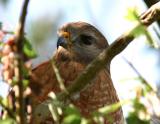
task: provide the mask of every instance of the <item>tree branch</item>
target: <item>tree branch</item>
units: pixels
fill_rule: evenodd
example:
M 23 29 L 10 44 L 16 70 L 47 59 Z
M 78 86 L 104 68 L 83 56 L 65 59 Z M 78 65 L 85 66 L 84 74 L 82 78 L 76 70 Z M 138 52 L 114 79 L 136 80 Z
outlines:
M 143 0 L 146 4 L 148 8 L 157 3 L 158 2 L 160 1 L 158 0 Z M 159 26 L 160 28 L 160 20 L 157 21 Z
M 110 63 L 113 58 L 125 49 L 128 45 L 135 37 L 133 36 L 133 32 L 138 27 L 142 25 L 147 26 L 148 26 L 160 18 L 160 2 L 157 3 L 150 8 L 144 13 L 140 16 L 141 22 L 141 23 L 136 25 L 134 28 L 129 31 L 126 32 L 118 38 L 107 48 L 94 60 L 89 64 L 86 68 L 75 80 L 72 85 L 70 85 L 67 89 L 67 90 L 69 93 L 70 94 L 66 94 L 66 92 L 62 92 L 57 95 L 57 99 L 64 102 L 65 101 L 76 93 L 81 91 L 86 85 L 90 83 L 90 82 L 100 70 Z M 52 100 L 48 100 L 46 101 L 45 101 L 41 104 L 38 105 L 35 110 L 34 113 L 33 117 L 39 119 L 39 121 L 45 119 L 49 114 L 50 113 L 47 107 L 48 102 L 49 103 L 52 103 Z M 42 116 L 39 116 L 40 115 Z
M 18 63 L 18 76 L 17 74 L 18 80 L 18 90 L 19 94 L 18 99 L 18 113 L 19 117 L 18 121 L 20 124 L 24 124 L 26 123 L 25 110 L 25 105 L 23 95 L 24 89 L 22 81 L 23 81 L 23 74 L 22 76 L 23 71 L 22 71 L 24 59 L 23 54 L 24 56 L 23 52 L 24 36 L 24 29 L 25 21 L 27 13 L 27 9 L 29 1 L 30 0 L 25 0 L 23 4 L 22 10 L 20 16 L 18 26 L 16 31 L 16 35 L 15 40 L 17 49 L 16 54 L 18 55 L 17 59 Z

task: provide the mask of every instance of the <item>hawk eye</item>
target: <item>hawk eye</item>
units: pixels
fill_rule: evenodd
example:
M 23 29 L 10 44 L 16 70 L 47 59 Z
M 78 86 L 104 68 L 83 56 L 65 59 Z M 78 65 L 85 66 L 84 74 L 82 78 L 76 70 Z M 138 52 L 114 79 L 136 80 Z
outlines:
M 92 44 L 92 40 L 93 40 L 92 36 L 85 35 L 81 35 L 80 38 L 82 43 L 86 45 L 91 45 Z

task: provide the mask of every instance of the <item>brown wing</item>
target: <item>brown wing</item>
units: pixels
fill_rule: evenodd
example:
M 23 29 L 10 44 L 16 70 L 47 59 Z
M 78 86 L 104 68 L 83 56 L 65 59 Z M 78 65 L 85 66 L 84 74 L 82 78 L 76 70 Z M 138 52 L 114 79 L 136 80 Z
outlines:
M 33 68 L 32 73 L 30 81 L 30 85 L 32 92 L 31 97 L 32 95 L 32 100 L 34 103 L 35 104 L 40 103 L 46 99 L 49 92 L 54 91 L 52 92 L 56 92 L 54 93 L 60 92 L 59 83 L 58 83 L 52 66 L 51 61 L 48 61 L 38 66 L 34 69 Z M 83 70 L 84 66 L 79 63 L 75 62 L 68 60 L 70 61 L 63 61 L 56 57 L 55 56 L 56 60 L 56 64 L 60 72 L 60 74 L 63 80 L 66 87 L 77 77 L 79 73 Z
M 83 115 L 89 116 L 90 113 L 98 108 L 102 107 L 102 106 L 111 104 L 115 103 L 119 101 L 114 87 L 109 73 L 106 69 L 102 69 L 92 81 L 91 85 L 86 86 L 86 88 L 79 94 L 74 98 L 76 99 L 72 99 L 72 103 L 78 107 Z M 52 65 L 50 61 L 48 61 L 44 63 L 33 69 L 33 73 L 31 77 L 31 79 L 30 86 L 32 90 L 32 102 L 34 102 L 34 105 L 40 103 L 46 99 L 48 94 L 50 91 L 54 91 L 55 93 L 60 92 L 59 84 L 58 84 Z M 63 61 L 57 56 L 55 56 L 57 67 L 59 68 L 60 74 L 64 81 L 66 87 L 71 84 L 72 81 L 84 70 L 85 66 L 81 64 L 74 61 L 68 60 Z M 118 121 L 123 118 L 123 115 L 121 109 L 114 113 L 112 115 L 113 118 Z
M 32 91 L 31 96 L 32 94 L 32 99 L 34 102 L 34 104 L 44 101 L 47 97 L 47 95 L 52 89 L 53 87 L 56 90 L 58 90 L 57 81 L 54 74 L 53 69 L 50 62 L 48 61 L 38 66 L 34 69 L 32 70 L 32 74 L 30 80 L 30 87 Z
M 82 114 L 86 116 L 87 117 L 89 117 L 91 112 L 95 111 L 96 110 L 101 107 L 105 106 L 106 105 L 110 105 L 118 102 L 119 100 L 112 82 L 109 72 L 105 69 L 102 69 L 98 75 L 92 80 L 92 85 L 87 86 L 85 90 L 82 91 L 79 95 L 79 99 L 71 101 L 79 108 L 80 108 Z M 109 115 L 107 116 L 118 122 L 122 119 L 123 119 L 123 114 L 121 109 L 120 109 L 114 113 L 112 113 Z M 106 123 L 108 124 L 107 121 Z M 122 123 L 117 123 L 120 124 Z

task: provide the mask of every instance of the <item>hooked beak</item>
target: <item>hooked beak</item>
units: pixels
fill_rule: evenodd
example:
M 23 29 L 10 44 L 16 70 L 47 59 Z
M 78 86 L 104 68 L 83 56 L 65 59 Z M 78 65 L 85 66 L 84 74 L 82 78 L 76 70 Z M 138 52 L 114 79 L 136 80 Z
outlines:
M 67 48 L 67 43 L 66 39 L 62 36 L 61 35 L 58 39 L 57 44 L 57 50 L 59 46 L 62 46 L 63 48 Z
M 64 31 L 60 32 L 59 33 L 58 32 L 59 36 L 57 43 L 57 50 L 59 46 L 62 46 L 63 48 L 67 48 L 68 44 L 70 40 L 70 36 L 68 32 L 62 32 Z

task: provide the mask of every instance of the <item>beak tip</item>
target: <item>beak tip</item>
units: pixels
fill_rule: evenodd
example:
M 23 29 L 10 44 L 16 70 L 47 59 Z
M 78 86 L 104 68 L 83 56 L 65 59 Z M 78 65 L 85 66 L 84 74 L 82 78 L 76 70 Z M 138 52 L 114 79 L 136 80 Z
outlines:
M 57 43 L 57 48 L 58 50 L 59 46 L 61 46 L 65 48 L 66 48 L 67 44 L 66 39 L 63 37 L 59 37 Z

